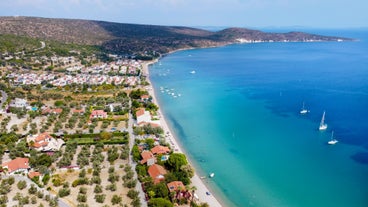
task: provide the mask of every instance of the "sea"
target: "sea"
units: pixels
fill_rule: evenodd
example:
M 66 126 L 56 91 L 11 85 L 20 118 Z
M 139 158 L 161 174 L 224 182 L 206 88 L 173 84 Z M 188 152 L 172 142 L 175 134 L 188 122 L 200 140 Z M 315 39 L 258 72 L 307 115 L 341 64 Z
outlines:
M 224 206 L 296 207 L 368 207 L 368 29 L 342 29 L 336 30 L 310 29 L 303 32 L 353 38 L 357 41 L 345 42 L 301 42 L 236 44 L 220 47 L 179 51 L 165 56 L 155 64 L 150 66 L 150 78 L 160 106 L 170 127 L 199 175 L 208 177 L 211 172 L 216 176 L 204 180 L 210 189 L 212 195 L 219 199 Z M 324 131 L 318 130 L 323 112 L 326 113 L 325 122 L 329 127 Z M 326 144 L 333 136 L 339 142 L 334 145 Z M 303 104 L 309 113 L 299 114 Z

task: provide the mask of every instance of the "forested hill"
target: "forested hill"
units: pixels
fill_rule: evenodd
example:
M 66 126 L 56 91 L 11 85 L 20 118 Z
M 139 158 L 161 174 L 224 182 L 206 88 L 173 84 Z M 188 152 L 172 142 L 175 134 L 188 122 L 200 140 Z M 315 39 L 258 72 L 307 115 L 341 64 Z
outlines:
M 231 28 L 216 32 L 187 27 L 129 24 L 87 20 L 58 19 L 31 17 L 0 17 L 0 34 L 9 34 L 36 38 L 42 40 L 49 40 L 58 41 L 62 43 L 70 43 L 88 45 L 97 45 L 110 52 L 130 54 L 156 51 L 154 52 L 165 53 L 179 49 L 215 46 L 224 45 L 241 41 L 245 42 L 262 41 L 347 41 L 352 40 L 347 38 L 331 37 L 310 34 L 298 32 L 282 33 L 268 33 L 256 30 L 251 30 L 243 28 Z

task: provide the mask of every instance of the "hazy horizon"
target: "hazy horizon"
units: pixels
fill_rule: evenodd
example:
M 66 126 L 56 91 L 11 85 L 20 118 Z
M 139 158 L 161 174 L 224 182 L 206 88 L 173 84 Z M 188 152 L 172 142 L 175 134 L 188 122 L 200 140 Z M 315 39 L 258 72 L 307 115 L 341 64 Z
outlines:
M 368 15 L 365 10 L 368 6 L 368 2 L 363 0 L 327 0 L 322 2 L 315 0 L 300 0 L 296 2 L 288 0 L 198 0 L 109 0 L 57 0 L 53 1 L 43 0 L 4 0 L 0 2 L 2 10 L 1 16 L 28 16 L 50 18 L 83 19 L 124 23 L 175 26 L 204 27 L 238 27 L 255 28 L 284 27 L 321 28 L 364 28 L 368 27 Z

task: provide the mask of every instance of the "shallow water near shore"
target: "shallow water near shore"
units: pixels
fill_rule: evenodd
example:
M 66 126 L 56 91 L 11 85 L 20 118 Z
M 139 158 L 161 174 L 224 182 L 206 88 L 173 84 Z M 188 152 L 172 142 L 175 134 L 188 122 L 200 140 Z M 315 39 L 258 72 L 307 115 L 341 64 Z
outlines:
M 225 206 L 296 206 L 301 207 L 320 206 L 363 207 L 368 206 L 368 44 L 368 30 L 342 31 L 333 31 L 316 31 L 314 33 L 357 38 L 361 40 L 356 42 L 281 43 L 267 43 L 232 45 L 224 47 L 181 51 L 166 56 L 150 67 L 150 77 L 161 108 L 173 132 L 193 163 L 200 176 L 207 176 L 213 171 L 216 177 L 204 180 Z M 323 132 L 317 130 L 324 109 L 326 113 L 327 130 Z M 335 146 L 327 145 L 332 130 L 339 141 Z M 303 101 L 311 113 L 304 115 L 299 114 Z

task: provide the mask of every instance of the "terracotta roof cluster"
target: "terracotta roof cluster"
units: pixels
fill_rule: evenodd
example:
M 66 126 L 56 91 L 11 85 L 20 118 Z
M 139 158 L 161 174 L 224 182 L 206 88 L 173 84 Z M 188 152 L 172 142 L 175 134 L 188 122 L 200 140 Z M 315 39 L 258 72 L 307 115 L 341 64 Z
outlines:
M 163 179 L 164 181 L 164 175 L 168 173 L 167 172 L 164 167 L 161 166 L 157 164 L 155 164 L 151 165 L 148 169 L 148 173 L 153 180 L 154 182 L 154 184 L 160 183 Z
M 50 140 L 52 138 L 47 132 L 43 132 L 45 133 L 40 134 L 35 138 L 34 142 L 33 147 L 38 148 L 47 146 L 50 143 L 46 140 Z
M 11 173 L 18 170 L 22 169 L 26 169 L 25 170 L 29 168 L 29 158 L 17 158 L 15 159 L 10 161 L 2 164 L 3 169 L 4 168 L 7 168 L 9 173 Z

